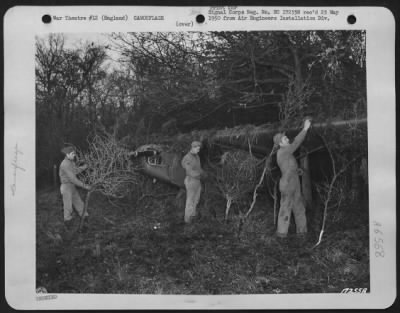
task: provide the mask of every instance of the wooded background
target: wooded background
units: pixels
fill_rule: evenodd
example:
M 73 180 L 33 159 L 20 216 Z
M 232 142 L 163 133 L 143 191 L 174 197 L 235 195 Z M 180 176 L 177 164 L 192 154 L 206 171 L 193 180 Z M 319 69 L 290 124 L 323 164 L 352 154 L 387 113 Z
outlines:
M 123 139 L 132 148 L 147 141 L 149 136 L 160 132 L 164 135 L 189 132 L 195 129 L 223 128 L 246 124 L 259 125 L 278 122 L 283 125 L 301 121 L 306 115 L 320 121 L 365 118 L 367 114 L 366 90 L 365 31 L 335 31 L 255 32 L 192 32 L 118 33 L 108 34 L 107 45 L 86 41 L 74 47 L 66 44 L 66 36 L 62 34 L 51 34 L 36 40 L 36 98 L 37 178 L 39 183 L 51 180 L 53 166 L 63 159 L 60 150 L 64 144 L 70 143 L 84 150 L 88 147 L 87 136 L 98 130 L 105 130 L 119 139 Z M 366 146 L 367 137 L 362 144 Z

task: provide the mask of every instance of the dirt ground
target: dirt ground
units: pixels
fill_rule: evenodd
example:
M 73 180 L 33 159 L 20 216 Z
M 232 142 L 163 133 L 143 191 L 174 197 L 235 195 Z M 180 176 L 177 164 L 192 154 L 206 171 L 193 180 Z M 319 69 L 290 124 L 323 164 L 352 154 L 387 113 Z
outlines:
M 223 222 L 224 201 L 200 202 L 201 217 L 188 227 L 183 224 L 183 209 L 177 209 L 173 192 L 164 194 L 155 187 L 152 194 L 112 204 L 100 195 L 95 194 L 90 202 L 89 228 L 84 233 L 66 232 L 63 225 L 61 196 L 55 188 L 37 191 L 37 236 L 36 241 L 37 287 L 45 287 L 49 293 L 104 293 L 127 294 L 238 294 L 309 293 L 338 293 L 347 288 L 370 288 L 369 259 L 368 208 L 357 205 L 348 205 L 333 213 L 322 242 L 318 247 L 311 249 L 317 240 L 317 234 L 311 235 L 304 244 L 291 235 L 286 242 L 279 242 L 274 236 L 274 211 L 261 196 L 257 202 L 257 206 L 241 229 L 238 236 L 238 221 L 233 212 L 228 223 Z M 293 224 L 289 232 L 294 233 Z M 76 227 L 79 221 L 75 217 Z

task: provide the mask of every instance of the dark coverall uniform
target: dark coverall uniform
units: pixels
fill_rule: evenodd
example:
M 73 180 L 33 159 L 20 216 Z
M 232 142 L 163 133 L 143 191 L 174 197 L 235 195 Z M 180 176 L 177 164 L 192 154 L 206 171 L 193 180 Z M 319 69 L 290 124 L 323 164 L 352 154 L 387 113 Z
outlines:
M 277 237 L 286 237 L 290 223 L 290 218 L 292 211 L 294 216 L 296 225 L 296 232 L 299 234 L 303 234 L 307 232 L 307 225 L 305 211 L 305 204 L 301 193 L 297 162 L 293 154 L 303 141 L 307 133 L 307 130 L 302 130 L 296 137 L 293 142 L 289 145 L 281 147 L 277 152 L 277 162 L 282 174 L 279 185 L 281 195 L 280 208 L 278 219 L 277 232 Z

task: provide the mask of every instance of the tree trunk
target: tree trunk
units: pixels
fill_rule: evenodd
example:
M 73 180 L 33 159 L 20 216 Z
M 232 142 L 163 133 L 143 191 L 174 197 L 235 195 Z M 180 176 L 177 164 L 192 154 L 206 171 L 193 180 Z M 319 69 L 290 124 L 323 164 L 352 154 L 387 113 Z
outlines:
M 306 207 L 308 209 L 310 209 L 312 205 L 312 192 L 311 179 L 309 165 L 309 161 L 308 154 L 307 154 L 300 160 L 301 168 L 303 169 L 302 182 L 302 191 L 303 197 L 305 201 Z
M 78 230 L 79 231 L 80 231 L 84 221 L 86 212 L 87 212 L 89 200 L 91 195 L 93 191 L 91 190 L 87 192 L 85 199 L 84 208 L 79 225 Z
M 150 140 L 149 139 L 150 134 L 153 120 L 152 116 L 150 116 L 148 120 L 147 128 L 146 133 L 146 141 Z
M 278 224 L 277 223 L 277 219 L 278 201 L 278 195 L 279 183 L 279 179 L 277 179 L 276 183 L 274 185 L 274 217 L 274 225 Z
M 228 219 L 228 215 L 231 207 L 232 201 L 233 200 L 229 197 L 228 197 L 226 206 L 225 217 L 225 221 L 229 220 Z
M 57 166 L 55 163 L 53 166 L 53 183 L 55 188 L 57 188 L 58 184 L 57 175 Z

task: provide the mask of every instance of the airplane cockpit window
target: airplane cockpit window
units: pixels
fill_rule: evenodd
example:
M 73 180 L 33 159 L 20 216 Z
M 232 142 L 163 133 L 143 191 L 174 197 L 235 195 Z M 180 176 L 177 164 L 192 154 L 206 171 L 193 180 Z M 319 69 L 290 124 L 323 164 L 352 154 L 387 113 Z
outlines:
M 162 159 L 160 155 L 153 155 L 155 156 L 151 156 L 147 158 L 147 160 L 148 164 L 153 165 L 161 165 L 162 163 Z

